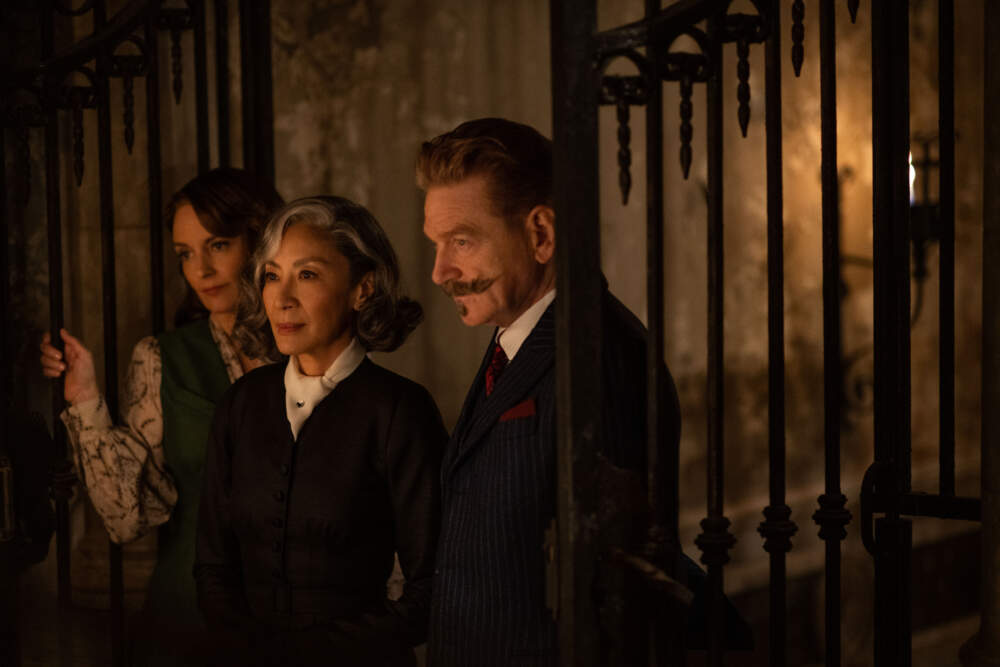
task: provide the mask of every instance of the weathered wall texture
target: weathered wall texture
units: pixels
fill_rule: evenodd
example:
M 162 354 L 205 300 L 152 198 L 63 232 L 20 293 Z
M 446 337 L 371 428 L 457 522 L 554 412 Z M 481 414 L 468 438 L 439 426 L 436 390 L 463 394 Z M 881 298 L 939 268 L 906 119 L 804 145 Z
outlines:
M 414 160 L 419 143 L 472 118 L 490 115 L 522 120 L 550 134 L 550 92 L 547 3 L 534 0 L 498 2 L 347 0 L 339 2 L 277 0 L 273 5 L 276 156 L 278 188 L 288 198 L 325 193 L 343 195 L 367 206 L 385 227 L 400 257 L 405 289 L 424 305 L 426 321 L 397 353 L 379 356 L 380 362 L 427 385 L 437 400 L 447 424 L 455 423 L 467 388 L 478 367 L 490 332 L 468 329 L 460 323 L 452 303 L 431 283 L 432 249 L 422 234 L 422 194 L 414 184 Z

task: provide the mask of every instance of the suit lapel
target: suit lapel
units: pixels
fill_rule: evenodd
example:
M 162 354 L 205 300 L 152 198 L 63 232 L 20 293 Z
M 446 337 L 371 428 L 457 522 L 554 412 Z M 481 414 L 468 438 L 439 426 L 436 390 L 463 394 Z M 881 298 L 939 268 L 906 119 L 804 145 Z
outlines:
M 449 446 L 449 456 L 445 469 L 445 480 L 452 471 L 487 434 L 497 422 L 501 414 L 525 398 L 529 391 L 548 370 L 554 361 L 554 304 L 551 304 L 500 377 L 492 394 L 478 402 L 478 409 L 473 409 L 479 398 L 479 392 L 483 392 L 485 369 L 491 357 L 494 343 L 489 346 L 479 373 L 467 397 L 463 412 Z
M 443 458 L 442 471 L 448 471 L 458 454 L 459 445 L 462 441 L 464 433 L 468 430 L 473 418 L 473 414 L 479 398 L 480 392 L 484 391 L 485 372 L 492 355 L 496 337 L 496 329 L 494 329 L 490 344 L 487 348 L 478 371 L 465 399 L 460 415 L 453 430 Z

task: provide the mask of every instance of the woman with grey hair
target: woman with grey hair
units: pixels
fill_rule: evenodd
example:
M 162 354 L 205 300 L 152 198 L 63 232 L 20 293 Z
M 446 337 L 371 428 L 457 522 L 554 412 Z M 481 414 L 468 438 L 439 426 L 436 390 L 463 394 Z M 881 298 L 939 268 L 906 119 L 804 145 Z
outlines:
M 419 304 L 400 295 L 398 260 L 384 232 L 366 208 L 339 197 L 315 197 L 293 201 L 271 218 L 254 259 L 254 288 L 245 291 L 243 308 L 249 332 L 266 321 L 287 361 L 250 372 L 227 392 L 217 408 L 210 440 L 199 519 L 195 571 L 200 606 L 211 628 L 227 639 L 218 646 L 250 648 L 245 659 L 260 664 L 414 665 L 413 646 L 424 641 L 439 520 L 439 465 L 447 435 L 434 401 L 423 387 L 375 364 L 365 354 L 371 350 L 390 351 L 401 345 L 423 316 Z M 406 583 L 399 600 L 387 600 L 385 584 L 397 552 Z

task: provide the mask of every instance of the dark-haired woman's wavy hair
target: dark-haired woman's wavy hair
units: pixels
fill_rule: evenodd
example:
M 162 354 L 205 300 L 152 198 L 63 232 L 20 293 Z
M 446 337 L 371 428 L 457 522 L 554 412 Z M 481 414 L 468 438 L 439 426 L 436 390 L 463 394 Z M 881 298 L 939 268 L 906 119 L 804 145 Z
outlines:
M 219 167 L 200 175 L 189 181 L 170 198 L 165 209 L 165 218 L 168 229 L 172 230 L 174 217 L 179 208 L 187 204 L 192 206 L 201 224 L 214 235 L 227 238 L 244 237 L 250 253 L 256 248 L 263 228 L 273 212 L 284 204 L 283 199 L 272 185 L 246 170 L 228 167 Z M 209 316 L 192 288 L 187 284 L 186 294 L 175 314 L 175 327 Z M 273 350 L 273 339 L 261 341 L 256 349 Z M 260 358 L 270 358 L 272 354 L 265 354 Z M 251 270 L 248 261 L 247 272 Z
M 349 279 L 353 288 L 368 274 L 372 275 L 372 293 L 363 303 L 353 320 L 352 332 L 367 351 L 392 351 L 399 347 L 423 319 L 423 310 L 419 303 L 401 294 L 398 260 L 390 241 L 379 223 L 366 208 L 342 197 L 319 196 L 294 200 L 274 214 L 265 229 L 253 261 L 253 279 L 242 284 L 234 334 L 248 353 L 258 356 L 255 341 L 261 340 L 261 329 L 271 329 L 261 300 L 264 267 L 277 253 L 284 234 L 292 225 L 305 224 L 327 236 L 350 264 Z

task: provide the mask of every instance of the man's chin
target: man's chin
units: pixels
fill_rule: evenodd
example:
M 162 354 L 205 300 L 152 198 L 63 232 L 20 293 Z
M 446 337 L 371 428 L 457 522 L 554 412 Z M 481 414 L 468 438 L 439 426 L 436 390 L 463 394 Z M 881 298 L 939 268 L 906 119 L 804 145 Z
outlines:
M 459 311 L 460 318 L 464 325 L 471 327 L 477 326 L 482 323 L 480 320 L 466 312 Z
M 487 321 L 483 314 L 475 309 L 469 309 L 466 305 L 456 302 L 456 304 L 460 318 L 464 325 L 471 327 L 482 325 Z

